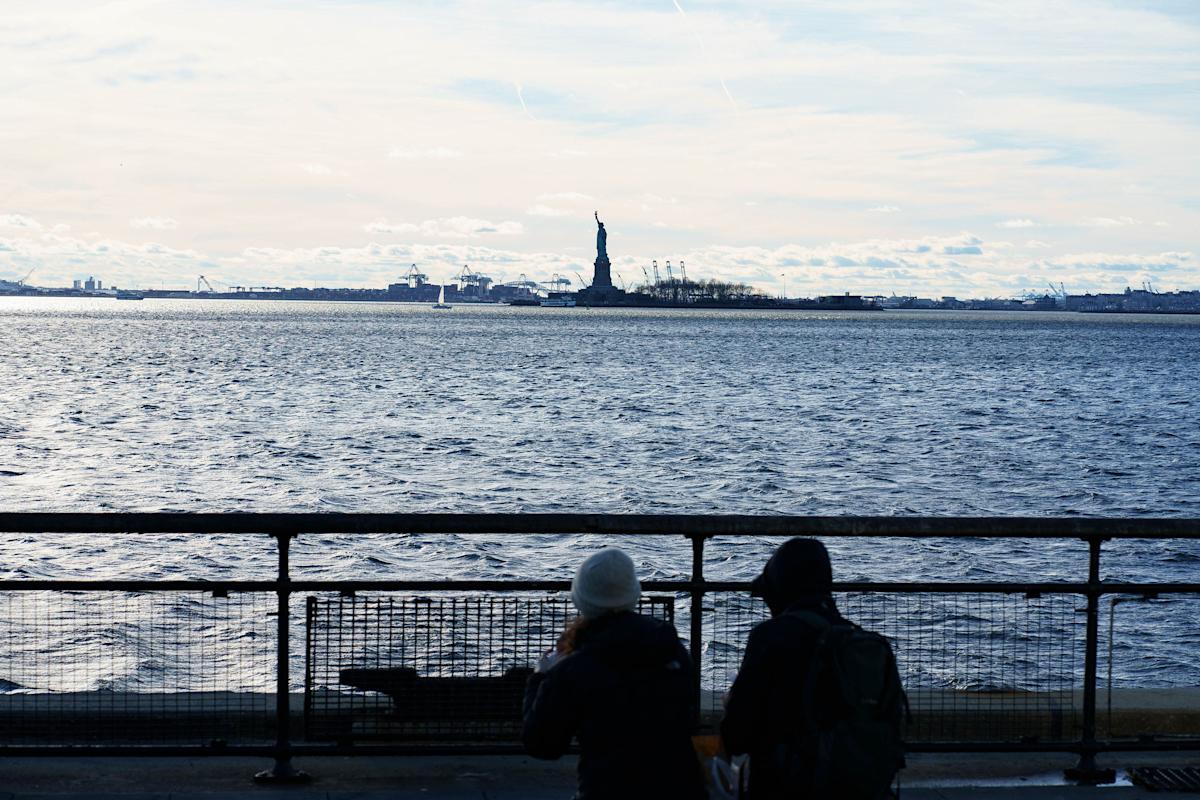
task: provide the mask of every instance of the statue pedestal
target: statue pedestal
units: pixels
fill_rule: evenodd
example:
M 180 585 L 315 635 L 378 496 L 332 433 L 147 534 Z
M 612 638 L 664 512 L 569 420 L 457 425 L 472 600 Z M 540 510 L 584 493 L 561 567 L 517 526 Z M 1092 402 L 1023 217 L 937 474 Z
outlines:
M 594 275 L 591 287 L 594 289 L 608 289 L 613 287 L 610 268 L 610 262 L 606 256 L 599 256 L 594 263 Z

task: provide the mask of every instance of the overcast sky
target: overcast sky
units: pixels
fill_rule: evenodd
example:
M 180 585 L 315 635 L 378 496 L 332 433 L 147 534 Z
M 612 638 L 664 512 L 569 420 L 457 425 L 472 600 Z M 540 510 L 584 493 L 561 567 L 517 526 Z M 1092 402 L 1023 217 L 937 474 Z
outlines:
M 466 263 L 501 280 L 592 272 L 596 208 L 607 224 L 614 272 L 633 285 L 651 260 L 686 260 L 689 276 L 742 280 L 774 293 L 853 292 L 975 296 L 1015 293 L 1062 282 L 1068 290 L 1200 287 L 1200 3 L 1014 0 L 773 2 L 633 1 L 230 2 L 40 1 L 0 15 L 0 278 L 55 286 L 92 274 L 117 285 L 193 287 L 198 272 L 230 285 L 385 286 L 415 262 L 435 279 L 450 280 Z

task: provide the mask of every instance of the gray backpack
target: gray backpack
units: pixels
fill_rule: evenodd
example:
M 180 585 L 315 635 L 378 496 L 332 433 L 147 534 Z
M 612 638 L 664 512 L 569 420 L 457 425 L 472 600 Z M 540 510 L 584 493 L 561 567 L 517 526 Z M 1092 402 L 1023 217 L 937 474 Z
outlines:
M 849 623 L 833 624 L 817 613 L 808 610 L 788 612 L 820 631 L 803 687 L 803 710 L 796 736 L 776 749 L 776 766 L 787 785 L 796 787 L 798 796 L 852 800 L 875 800 L 890 796 L 890 787 L 897 772 L 905 765 L 902 726 L 908 718 L 908 705 L 891 646 L 885 637 Z

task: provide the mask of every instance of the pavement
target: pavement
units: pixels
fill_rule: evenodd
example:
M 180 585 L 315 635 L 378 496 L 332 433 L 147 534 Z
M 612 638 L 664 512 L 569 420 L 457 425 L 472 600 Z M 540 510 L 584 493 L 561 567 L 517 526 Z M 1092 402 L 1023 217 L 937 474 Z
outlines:
M 574 790 L 574 758 L 543 762 L 519 756 L 303 758 L 295 765 L 311 773 L 313 781 L 305 785 L 266 786 L 253 783 L 252 774 L 271 765 L 265 760 L 223 757 L 186 758 L 0 757 L 0 800 L 569 800 Z M 1131 786 L 1120 771 L 1116 785 L 1093 787 L 1066 785 L 1061 771 L 1074 762 L 1069 755 L 919 755 L 910 756 L 910 767 L 902 773 L 901 796 L 904 800 L 1119 800 L 1165 796 Z M 1110 756 L 1102 761 L 1106 766 L 1200 766 L 1200 753 L 1182 754 L 1134 754 Z M 1165 797 L 1200 797 L 1190 793 L 1171 793 Z

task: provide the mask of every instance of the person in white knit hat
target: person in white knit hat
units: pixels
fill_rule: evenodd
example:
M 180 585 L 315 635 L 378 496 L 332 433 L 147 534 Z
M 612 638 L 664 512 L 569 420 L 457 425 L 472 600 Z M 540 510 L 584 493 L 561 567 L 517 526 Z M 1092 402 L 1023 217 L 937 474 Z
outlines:
M 642 593 L 640 583 L 636 576 L 633 561 L 622 551 L 615 548 L 606 548 L 596 553 L 584 561 L 577 570 L 571 588 L 572 600 L 582 616 L 586 618 L 595 618 L 614 611 L 631 611 L 635 609 Z
M 672 624 L 635 613 L 642 592 L 631 558 L 619 549 L 605 548 L 582 562 L 572 582 L 571 597 L 581 616 L 568 626 L 553 652 L 544 657 L 526 687 L 522 741 L 531 756 L 553 760 L 563 755 L 575 737 L 580 747 L 577 800 L 657 800 L 664 798 L 695 800 L 705 797 L 699 765 L 690 739 L 696 716 L 692 663 Z

